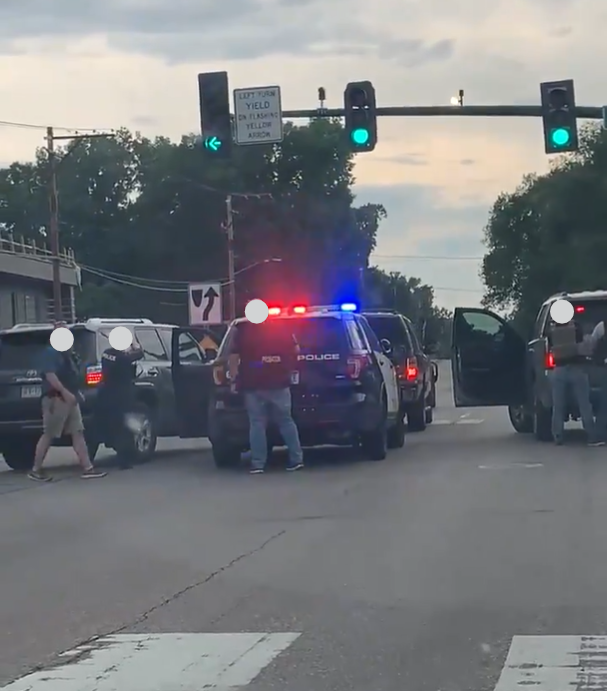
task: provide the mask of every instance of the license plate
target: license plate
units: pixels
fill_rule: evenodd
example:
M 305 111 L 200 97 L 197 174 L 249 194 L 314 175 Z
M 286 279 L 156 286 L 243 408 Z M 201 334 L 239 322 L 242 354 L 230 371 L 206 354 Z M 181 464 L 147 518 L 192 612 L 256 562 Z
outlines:
M 21 388 L 21 398 L 27 399 L 38 398 L 42 397 L 42 388 L 39 386 L 25 386 Z
M 295 371 L 291 373 L 291 384 L 294 385 L 298 385 L 300 381 L 300 376 L 298 371 Z

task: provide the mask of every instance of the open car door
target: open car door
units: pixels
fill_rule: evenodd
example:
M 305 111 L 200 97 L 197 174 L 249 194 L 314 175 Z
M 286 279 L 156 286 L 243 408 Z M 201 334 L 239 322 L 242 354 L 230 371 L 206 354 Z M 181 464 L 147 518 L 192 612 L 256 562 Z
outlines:
M 451 363 L 454 399 L 455 407 L 509 406 L 523 404 L 526 399 L 526 363 L 527 343 L 504 319 L 490 311 L 478 308 L 455 308 L 452 331 Z
M 212 361 L 208 360 L 200 344 L 202 337 L 202 331 L 195 328 L 176 328 L 172 330 L 171 341 L 172 376 L 175 395 L 176 413 L 180 438 L 194 438 L 208 436 L 208 411 L 212 382 Z

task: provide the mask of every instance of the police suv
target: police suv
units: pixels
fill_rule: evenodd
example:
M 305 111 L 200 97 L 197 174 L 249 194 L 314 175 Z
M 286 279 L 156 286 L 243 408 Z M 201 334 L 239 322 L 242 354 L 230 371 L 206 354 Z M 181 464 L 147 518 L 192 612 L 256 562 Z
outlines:
M 503 318 L 489 310 L 477 308 L 456 308 L 454 312 L 451 361 L 455 406 L 460 407 L 491 406 L 507 406 L 511 423 L 518 433 L 533 433 L 538 441 L 552 441 L 551 425 L 552 405 L 548 373 L 554 366 L 554 358 L 548 346 L 549 316 L 551 306 L 556 300 L 565 299 L 572 303 L 576 319 L 582 327 L 584 336 L 589 335 L 599 321 L 607 319 L 607 290 L 575 293 L 562 293 L 551 296 L 541 305 L 533 328 L 532 339 L 528 342 Z M 592 404 L 596 411 L 599 395 L 599 382 L 595 381 L 596 371 L 589 367 Z M 579 412 L 572 397 L 567 401 L 566 420 L 579 420 Z
M 294 335 L 300 347 L 297 370 L 292 375 L 293 416 L 298 427 L 303 446 L 334 445 L 359 445 L 369 460 L 384 460 L 389 448 L 401 448 L 405 440 L 405 424 L 399 412 L 400 402 L 395 368 L 365 318 L 356 313 L 356 307 L 353 303 L 335 306 L 311 307 L 296 305 L 290 308 L 270 307 L 268 320 L 259 328 L 284 328 Z M 237 325 L 245 319 L 237 319 L 230 325 L 212 365 L 213 384 L 209 400 L 208 433 L 217 467 L 238 466 L 242 452 L 248 448 L 249 426 L 242 395 L 231 391 L 227 365 Z M 192 367 L 184 363 L 176 366 L 174 375 L 188 386 L 193 397 L 192 408 L 200 418 L 205 401 L 204 371 L 202 367 Z M 278 430 L 269 428 L 269 446 L 282 444 Z M 199 377 L 199 387 L 194 383 Z

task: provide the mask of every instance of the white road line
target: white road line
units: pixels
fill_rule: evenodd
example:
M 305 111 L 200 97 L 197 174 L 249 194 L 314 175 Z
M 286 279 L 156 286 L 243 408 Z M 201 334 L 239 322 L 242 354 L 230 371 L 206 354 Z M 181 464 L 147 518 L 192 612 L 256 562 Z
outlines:
M 494 691 L 521 691 L 527 689 L 534 691 L 599 691 L 607 688 L 607 636 L 514 636 L 501 674 Z
M 66 660 L 60 664 L 28 675 L 3 687 L 0 691 L 198 691 L 226 691 L 247 686 L 276 657 L 299 637 L 300 633 L 178 633 L 169 634 L 118 635 L 100 639 L 93 643 L 63 653 L 60 657 Z
M 440 426 L 451 425 L 469 425 L 473 424 L 475 425 L 483 423 L 485 419 L 477 419 L 462 418 L 455 420 L 444 420 L 438 419 L 430 423 L 430 427 L 438 425 Z
M 511 463 L 509 464 L 502 464 L 480 465 L 477 467 L 480 469 L 485 469 L 496 470 L 507 469 L 526 468 L 524 469 L 533 468 L 539 468 L 544 467 L 543 464 L 539 463 L 523 464 L 525 463 Z

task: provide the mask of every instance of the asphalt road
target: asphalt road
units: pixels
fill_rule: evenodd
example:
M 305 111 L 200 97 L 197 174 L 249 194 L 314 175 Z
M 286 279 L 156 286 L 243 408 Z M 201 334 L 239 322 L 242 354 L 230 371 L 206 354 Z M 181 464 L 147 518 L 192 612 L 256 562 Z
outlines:
M 607 634 L 607 450 L 586 448 L 575 431 L 559 449 L 513 433 L 502 409 L 455 410 L 451 402 L 448 370 L 441 365 L 437 424 L 407 438 L 406 447 L 381 463 L 355 461 L 348 450 L 321 450 L 311 454 L 302 473 L 269 472 L 264 476 L 215 471 L 204 445 L 181 445 L 181 451 L 166 451 L 150 464 L 97 481 L 81 481 L 73 468 L 59 469 L 57 482 L 42 486 L 10 472 L 0 472 L 0 689 L 11 691 L 192 691 L 246 687 L 247 691 L 485 691 L 606 689 L 604 640 L 589 637 Z M 58 654 L 87 642 L 91 644 L 67 657 Z

